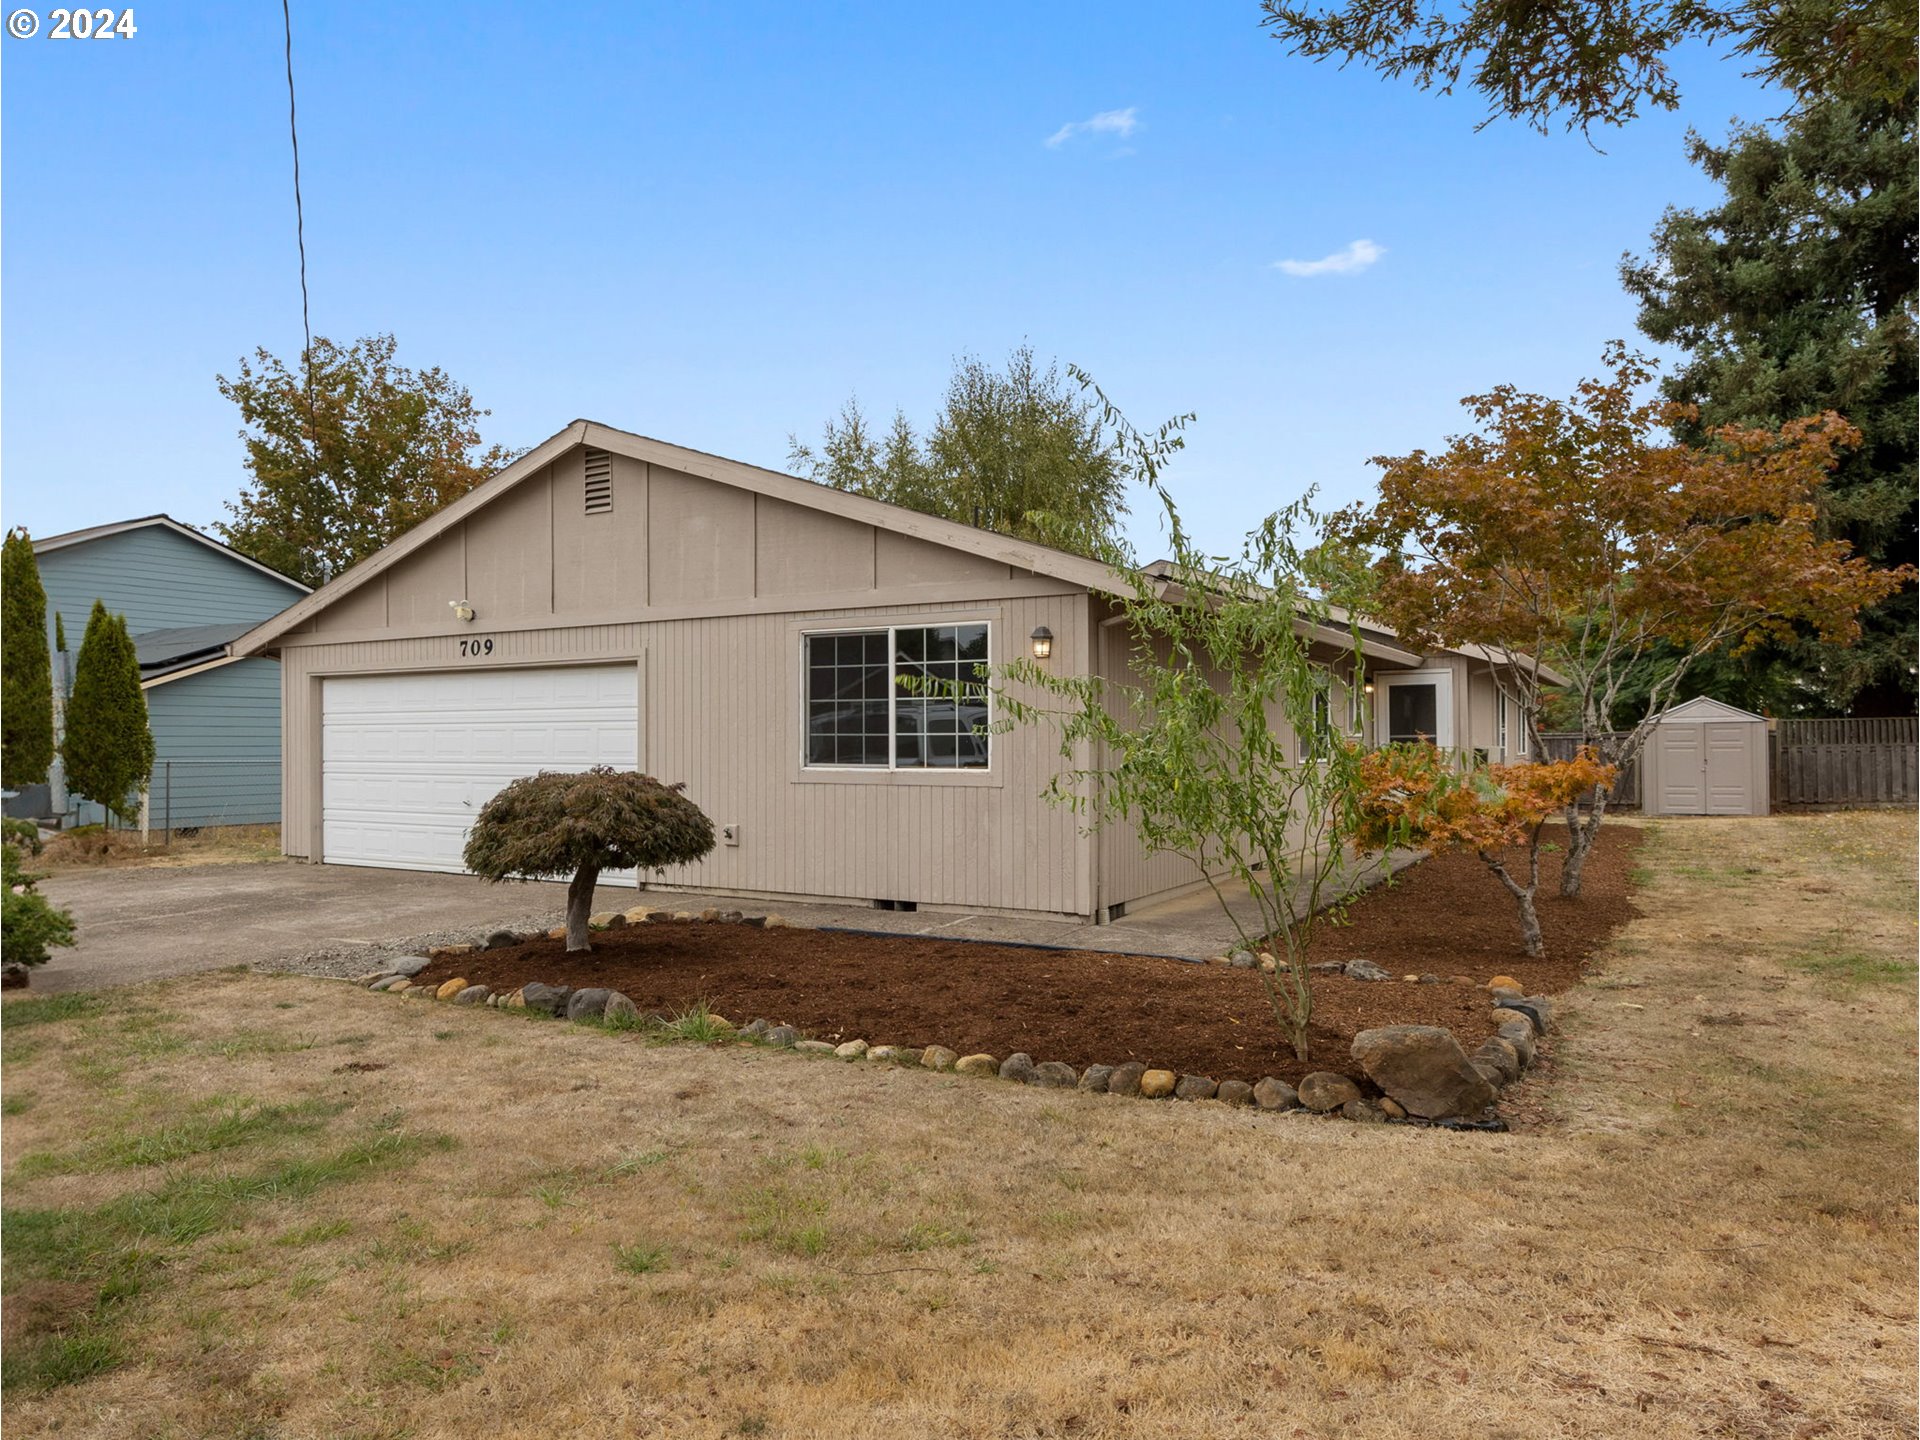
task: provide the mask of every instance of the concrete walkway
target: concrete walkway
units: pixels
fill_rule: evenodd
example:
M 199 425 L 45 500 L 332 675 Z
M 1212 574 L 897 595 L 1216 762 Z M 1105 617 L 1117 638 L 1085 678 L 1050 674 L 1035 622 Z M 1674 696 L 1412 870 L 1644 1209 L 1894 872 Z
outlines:
M 490 930 L 558 923 L 564 909 L 565 885 L 555 883 L 489 885 L 472 877 L 284 862 L 109 868 L 63 872 L 43 881 L 41 891 L 76 917 L 79 943 L 34 972 L 30 989 L 44 994 L 134 983 L 236 965 L 268 967 L 320 951 L 404 941 L 426 944 L 483 936 Z M 1066 918 L 1020 917 L 939 911 L 895 912 L 854 905 L 768 901 L 603 887 L 596 900 L 607 909 L 643 903 L 697 911 L 708 906 L 770 914 L 821 927 L 1202 959 L 1227 952 L 1239 941 L 1211 892 L 1204 889 L 1134 912 L 1111 924 L 1097 926 Z M 1358 879 L 1359 888 L 1378 882 L 1388 869 L 1380 862 Z M 1258 928 L 1250 900 L 1234 906 L 1250 931 Z M 1418 857 L 1394 855 L 1395 871 Z

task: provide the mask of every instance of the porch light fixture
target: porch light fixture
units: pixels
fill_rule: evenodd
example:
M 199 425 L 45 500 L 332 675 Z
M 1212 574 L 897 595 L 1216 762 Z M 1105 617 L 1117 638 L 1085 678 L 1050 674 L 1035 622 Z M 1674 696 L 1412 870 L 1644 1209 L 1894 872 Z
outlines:
M 1053 643 L 1053 634 L 1048 627 L 1042 625 L 1036 627 L 1031 633 L 1032 653 L 1035 660 L 1045 660 L 1051 657 Z
M 448 602 L 457 620 L 464 622 L 471 622 L 475 617 L 475 611 L 470 602 L 463 599 Z
M 1373 681 L 1369 680 L 1364 683 L 1363 690 L 1366 695 L 1371 696 L 1375 693 L 1375 685 Z

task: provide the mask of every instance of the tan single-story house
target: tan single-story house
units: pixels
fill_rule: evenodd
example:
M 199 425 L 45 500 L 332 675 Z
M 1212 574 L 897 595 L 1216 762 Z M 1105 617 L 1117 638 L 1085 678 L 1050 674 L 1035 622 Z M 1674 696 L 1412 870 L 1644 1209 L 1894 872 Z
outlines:
M 1056 736 L 1037 727 L 980 735 L 987 708 L 902 695 L 896 675 L 959 679 L 962 666 L 1048 650 L 1043 663 L 1074 673 L 1124 674 L 1129 644 L 1112 597 L 1120 580 L 1101 563 L 584 420 L 575 422 L 437 515 L 235 642 L 234 653 L 278 656 L 283 683 L 283 845 L 287 855 L 334 864 L 459 872 L 466 833 L 481 805 L 512 777 L 607 763 L 683 783 L 723 836 L 706 861 L 670 873 L 668 886 L 765 899 L 816 899 L 1102 919 L 1200 883 L 1189 861 L 1147 853 L 1125 828 L 1083 833 L 1078 816 L 1041 798 L 1060 761 Z M 1417 654 L 1378 632 L 1362 644 L 1372 704 L 1360 703 L 1345 630 L 1325 636 L 1349 724 L 1370 739 L 1425 737 L 1499 761 L 1524 755 L 1526 730 L 1483 653 Z

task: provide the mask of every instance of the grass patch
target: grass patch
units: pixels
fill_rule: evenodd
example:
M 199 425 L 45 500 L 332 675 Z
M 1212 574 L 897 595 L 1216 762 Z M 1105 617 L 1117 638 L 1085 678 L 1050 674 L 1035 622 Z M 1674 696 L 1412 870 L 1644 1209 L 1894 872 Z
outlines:
M 658 1272 L 667 1268 L 668 1253 L 664 1247 L 636 1243 L 627 1245 L 614 1244 L 613 1248 L 617 1268 L 627 1274 L 640 1275 Z
M 289 1159 L 248 1173 L 172 1177 L 156 1189 L 131 1193 L 94 1207 L 0 1209 L 0 1253 L 4 1253 L 4 1286 L 9 1305 L 51 1290 L 84 1291 L 85 1300 L 36 1330 L 32 1316 L 6 1350 L 4 1386 L 42 1389 L 81 1381 L 119 1363 L 124 1351 L 116 1334 L 125 1305 L 147 1290 L 181 1252 L 206 1236 L 240 1223 L 248 1211 L 262 1204 L 304 1199 L 324 1187 L 368 1177 L 452 1144 L 448 1137 L 406 1135 L 388 1128 L 356 1139 L 333 1152 Z
M 1790 969 L 1823 981 L 1840 989 L 1851 990 L 1882 984 L 1902 984 L 1912 981 L 1920 969 L 1913 960 L 1884 954 L 1877 955 L 1859 951 L 1838 951 L 1815 949 L 1786 957 L 1784 962 Z
M 809 1257 L 823 1254 L 831 1245 L 831 1234 L 825 1222 L 830 1206 L 827 1198 L 800 1193 L 785 1185 L 772 1185 L 749 1190 L 742 1200 L 742 1239 L 767 1245 L 780 1253 Z
M 259 1106 L 243 1100 L 217 1101 L 218 1112 L 192 1117 L 140 1133 L 119 1136 L 64 1152 L 24 1155 L 13 1171 L 18 1178 L 166 1165 L 194 1156 L 314 1133 L 344 1108 L 344 1101 L 312 1099 L 285 1106 Z
M 710 1043 L 733 1038 L 735 1033 L 731 1024 L 715 1014 L 705 1002 L 698 1002 L 691 1007 L 656 1025 L 656 1033 L 665 1040 L 695 1043 Z
M 0 1114 L 7 1116 L 17 1116 L 25 1113 L 35 1104 L 35 1098 L 31 1093 L 23 1091 L 15 1091 L 0 1098 Z
M 98 1015 L 106 1010 L 106 1002 L 97 994 L 85 992 L 71 993 L 11 1001 L 0 1007 L 0 1026 L 9 1031 Z

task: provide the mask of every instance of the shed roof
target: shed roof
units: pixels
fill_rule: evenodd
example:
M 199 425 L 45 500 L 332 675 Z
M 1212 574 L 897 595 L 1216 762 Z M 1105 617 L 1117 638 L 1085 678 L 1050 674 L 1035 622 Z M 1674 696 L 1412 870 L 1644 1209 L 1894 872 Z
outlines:
M 1737 721 L 1766 723 L 1766 717 L 1706 696 L 1700 696 L 1669 707 L 1657 716 L 1655 724 L 1671 719 L 1691 721 Z

